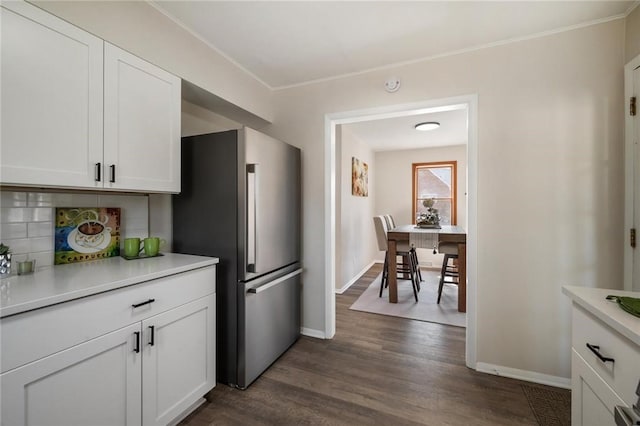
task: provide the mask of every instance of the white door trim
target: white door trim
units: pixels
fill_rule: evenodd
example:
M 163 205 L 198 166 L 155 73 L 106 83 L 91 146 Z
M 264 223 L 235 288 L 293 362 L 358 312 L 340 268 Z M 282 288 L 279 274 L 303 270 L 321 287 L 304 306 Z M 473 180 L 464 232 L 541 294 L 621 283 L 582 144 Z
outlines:
M 466 366 L 476 369 L 477 303 L 477 191 L 478 169 L 478 94 L 473 94 L 456 97 L 430 100 L 416 103 L 395 105 L 325 114 L 325 331 L 325 338 L 333 338 L 336 329 L 335 296 L 335 276 L 336 218 L 335 214 L 336 198 L 336 125 L 387 118 L 413 115 L 450 109 L 460 105 L 466 105 L 468 109 L 467 182 L 468 227 L 467 232 L 467 277 L 470 284 L 467 288 Z
M 640 66 L 640 55 L 638 55 L 624 66 L 625 89 L 625 95 L 624 99 L 625 105 L 625 191 L 624 230 L 623 240 L 624 244 L 624 289 L 628 291 L 632 291 L 633 251 L 629 244 L 629 230 L 633 227 L 634 219 L 634 162 L 633 119 L 630 115 L 630 106 L 629 99 L 633 93 L 633 71 Z

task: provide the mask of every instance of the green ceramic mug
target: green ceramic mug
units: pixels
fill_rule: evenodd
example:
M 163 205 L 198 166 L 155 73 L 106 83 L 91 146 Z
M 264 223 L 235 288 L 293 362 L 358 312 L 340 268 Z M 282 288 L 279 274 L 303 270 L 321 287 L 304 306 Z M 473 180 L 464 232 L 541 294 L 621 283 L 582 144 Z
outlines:
M 142 249 L 141 242 L 140 238 L 126 238 L 124 241 L 124 255 L 128 257 L 137 257 Z
M 155 256 L 158 254 L 160 246 L 164 244 L 165 240 L 161 239 L 158 237 L 150 237 L 144 239 L 144 249 L 145 255 L 150 256 Z

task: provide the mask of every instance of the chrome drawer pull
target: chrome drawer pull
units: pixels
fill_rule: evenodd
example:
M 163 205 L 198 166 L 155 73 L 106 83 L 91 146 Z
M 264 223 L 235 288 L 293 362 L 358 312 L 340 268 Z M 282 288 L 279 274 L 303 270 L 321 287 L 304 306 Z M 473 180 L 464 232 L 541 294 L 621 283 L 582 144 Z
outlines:
M 586 343 L 587 348 L 597 356 L 603 363 L 606 362 L 610 362 L 614 363 L 616 361 L 612 358 L 608 357 L 604 357 L 600 352 L 600 346 L 592 345 L 588 343 Z

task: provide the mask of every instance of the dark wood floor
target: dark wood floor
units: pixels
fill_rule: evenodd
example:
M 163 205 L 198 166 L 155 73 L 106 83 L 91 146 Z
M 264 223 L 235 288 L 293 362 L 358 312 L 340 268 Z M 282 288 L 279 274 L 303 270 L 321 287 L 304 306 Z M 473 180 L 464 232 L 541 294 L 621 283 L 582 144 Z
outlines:
M 219 383 L 210 394 L 210 400 L 184 420 L 181 424 L 193 426 L 216 425 L 297 425 L 301 424 L 344 425 L 380 424 L 385 425 L 537 425 L 519 381 L 475 372 L 464 365 L 465 330 L 461 328 L 348 310 L 350 306 L 381 271 L 377 264 L 342 295 L 337 295 L 337 331 L 334 339 L 326 340 L 303 337 L 244 392 Z

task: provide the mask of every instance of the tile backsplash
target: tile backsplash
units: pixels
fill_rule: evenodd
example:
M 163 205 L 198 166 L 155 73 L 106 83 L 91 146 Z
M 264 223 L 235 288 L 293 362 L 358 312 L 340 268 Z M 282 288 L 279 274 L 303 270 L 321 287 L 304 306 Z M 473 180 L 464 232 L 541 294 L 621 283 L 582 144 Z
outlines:
M 149 233 L 149 197 L 145 195 L 87 194 L 7 191 L 0 191 L 0 241 L 11 248 L 14 262 L 35 258 L 37 267 L 53 265 L 54 255 L 54 214 L 55 207 L 118 207 L 122 209 L 121 224 L 121 244 L 125 237 L 147 237 Z

